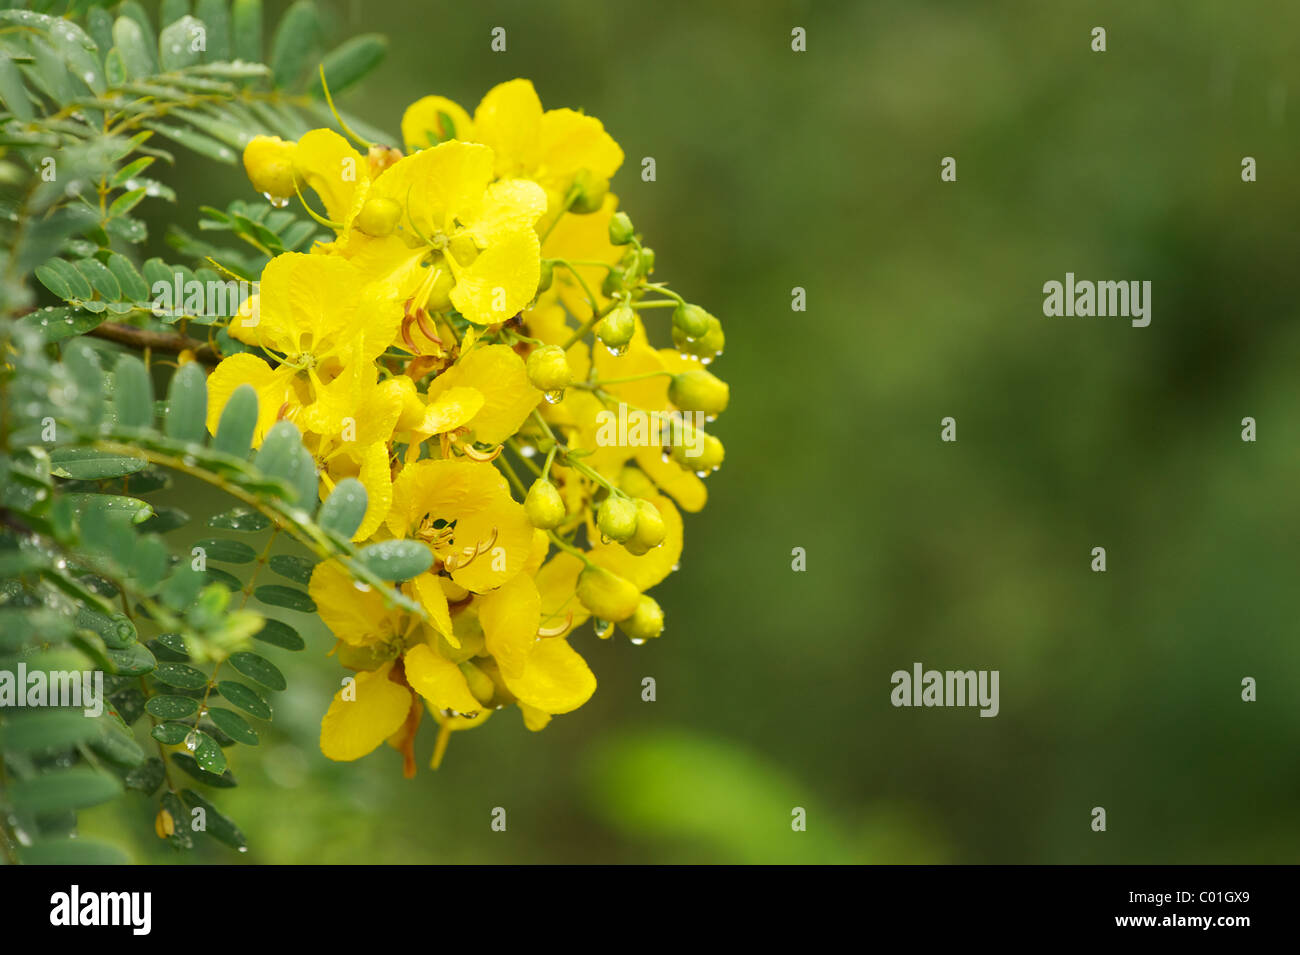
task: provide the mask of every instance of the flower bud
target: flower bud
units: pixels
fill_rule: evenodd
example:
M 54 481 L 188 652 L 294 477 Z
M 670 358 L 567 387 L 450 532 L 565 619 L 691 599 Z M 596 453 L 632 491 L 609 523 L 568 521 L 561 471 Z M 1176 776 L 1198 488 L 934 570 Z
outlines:
M 631 582 L 596 565 L 589 565 L 579 575 L 576 587 L 576 595 L 581 603 L 589 612 L 602 619 L 616 622 L 628 619 L 636 612 L 642 595 Z
M 566 508 L 559 491 L 554 484 L 544 478 L 539 478 L 532 485 L 525 498 L 524 508 L 527 518 L 534 527 L 544 530 L 553 529 L 562 523 L 566 515 Z
M 602 283 L 601 290 L 601 294 L 609 298 L 616 296 L 625 287 L 627 276 L 621 268 L 609 269 Z
M 554 260 L 542 258 L 540 265 L 540 275 L 536 293 L 540 294 L 548 290 L 551 286 L 553 282 L 554 272 Z
M 715 436 L 696 431 L 688 443 L 673 446 L 671 450 L 671 458 L 687 470 L 706 473 L 717 469 L 724 462 L 725 450 L 722 442 Z M 690 454 L 694 451 L 699 451 L 695 454 Z
M 618 349 L 628 345 L 635 332 L 635 316 L 632 308 L 626 305 L 620 305 L 602 319 L 597 330 L 597 335 L 602 343 L 612 349 Z
M 678 408 L 685 411 L 698 411 L 708 415 L 716 415 L 725 410 L 729 400 L 729 386 L 725 382 L 703 369 L 692 369 L 673 376 L 668 389 L 668 398 Z
M 366 201 L 356 218 L 356 226 L 362 232 L 375 237 L 384 237 L 391 234 L 399 221 L 402 211 L 400 206 L 395 200 L 387 198 L 374 198 Z
M 672 329 L 673 344 L 681 353 L 711 360 L 723 351 L 725 344 L 725 338 L 720 321 L 710 315 L 707 333 L 700 338 L 690 339 L 675 324 Z
M 526 370 L 530 383 L 537 389 L 544 392 L 563 391 L 572 381 L 572 373 L 563 348 L 557 345 L 544 345 L 533 350 L 527 359 Z
M 674 310 L 672 319 L 674 328 L 680 330 L 688 339 L 698 339 L 704 336 L 709 330 L 709 313 L 697 305 L 680 303 Z
M 597 513 L 597 525 L 602 533 L 608 538 L 621 543 L 632 538 L 636 531 L 638 520 L 638 508 L 632 500 L 620 494 L 610 494 L 600 506 Z
M 637 524 L 632 539 L 639 546 L 648 550 L 658 546 L 664 539 L 666 535 L 666 527 L 662 516 L 657 507 L 650 501 L 639 497 L 635 502 L 637 510 Z
M 619 211 L 611 218 L 608 229 L 610 243 L 617 245 L 626 245 L 632 240 L 634 233 L 634 228 L 630 218 L 625 212 Z
M 252 138 L 244 149 L 243 156 L 244 167 L 251 183 L 257 191 L 269 196 L 272 200 L 283 203 L 296 194 L 293 161 L 296 143 L 285 141 L 275 136 L 258 135 Z
M 619 627 L 635 644 L 658 637 L 662 632 L 664 624 L 664 614 L 659 604 L 652 597 L 642 594 L 635 611 L 629 618 L 619 622 Z
M 648 247 L 643 246 L 641 250 L 641 274 L 648 276 L 653 272 L 655 260 L 655 253 L 653 249 Z
M 609 184 L 608 180 L 598 177 L 588 169 L 584 168 L 579 171 L 573 180 L 573 187 L 576 193 L 576 197 L 570 205 L 570 211 L 579 214 L 588 214 L 597 212 L 602 208 Z

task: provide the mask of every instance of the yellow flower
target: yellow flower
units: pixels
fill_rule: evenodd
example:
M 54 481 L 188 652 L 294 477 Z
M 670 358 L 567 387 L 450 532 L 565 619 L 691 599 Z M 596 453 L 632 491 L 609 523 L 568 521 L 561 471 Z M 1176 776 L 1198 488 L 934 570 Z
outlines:
M 415 296 L 414 307 L 425 307 L 439 280 L 449 273 L 455 283 L 447 293 L 450 304 L 467 319 L 478 324 L 501 323 L 516 314 L 533 299 L 540 275 L 540 245 L 533 226 L 546 209 L 546 196 L 536 184 L 523 180 L 492 181 L 493 152 L 484 146 L 452 141 L 421 151 L 392 165 L 370 185 L 367 202 L 390 199 L 405 210 L 391 237 L 350 240 L 347 250 L 372 277 L 386 276 L 401 298 Z
M 399 316 L 384 286 L 365 285 L 355 266 L 338 257 L 286 253 L 270 261 L 263 273 L 258 295 L 249 298 L 228 327 L 232 337 L 260 348 L 278 364 L 274 365 L 248 352 L 225 357 L 209 377 L 208 425 L 214 434 L 226 401 L 239 384 L 250 383 L 259 395 L 259 414 L 254 440 L 257 444 L 279 416 L 296 422 L 301 430 L 324 434 L 338 434 L 348 416 L 354 415 L 367 383 L 375 381 L 373 362 L 391 341 Z
M 416 462 L 407 466 L 394 482 L 393 505 L 386 524 L 396 538 L 415 537 L 428 543 L 455 583 L 472 592 L 485 593 L 499 587 L 522 570 L 531 553 L 534 534 L 523 507 L 511 497 L 505 478 L 490 464 L 457 459 Z
M 525 79 L 515 79 L 495 87 L 485 95 L 475 111 L 472 140 L 491 147 L 495 151 L 497 175 L 503 178 L 522 177 L 538 182 L 546 191 L 548 198 L 548 220 L 560 214 L 570 189 L 583 171 L 605 186 L 623 162 L 623 152 L 598 119 L 568 108 L 544 111 L 533 84 Z

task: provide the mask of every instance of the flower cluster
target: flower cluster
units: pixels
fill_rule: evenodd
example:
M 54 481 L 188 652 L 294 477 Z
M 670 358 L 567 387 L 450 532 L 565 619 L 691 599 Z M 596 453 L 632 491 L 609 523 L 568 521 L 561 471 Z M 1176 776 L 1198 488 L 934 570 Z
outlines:
M 323 717 L 321 746 L 331 759 L 356 760 L 386 741 L 404 754 L 408 776 L 414 772 L 413 741 L 426 707 L 440 728 L 433 766 L 442 758 L 450 732 L 478 725 L 497 709 L 516 704 L 528 729 L 537 730 L 589 700 L 597 681 L 568 638 L 589 618 L 602 639 L 617 626 L 636 644 L 660 635 L 663 611 L 647 592 L 676 568 L 683 544 L 680 509 L 698 511 L 706 501 L 703 476 L 722 463 L 723 445 L 704 426 L 728 404 L 728 386 L 705 368 L 724 346 L 720 322 L 652 277 L 655 259 L 608 188 L 624 154 L 597 119 L 569 109 L 544 110 L 530 81 L 514 80 L 491 89 L 471 115 L 449 99 L 429 95 L 408 107 L 401 122 L 404 149 L 374 145 L 320 128 L 293 142 L 257 136 L 243 158 L 252 185 L 278 205 L 295 197 L 335 235 L 306 254 L 284 253 L 268 262 L 258 288 L 227 330 L 249 350 L 225 357 L 209 378 L 211 429 L 234 388 L 251 383 L 261 399 L 255 442 L 280 418 L 294 422 L 317 460 L 323 497 L 343 478 L 357 478 L 369 494 L 356 542 L 418 538 L 435 554 L 432 569 L 398 585 L 424 613 L 389 607 L 377 592 L 358 589 L 335 561 L 317 565 L 309 588 L 345 666 L 355 671 Z M 606 423 L 617 414 L 676 416 L 678 440 L 611 440 Z M 672 316 L 656 330 L 649 317 Z

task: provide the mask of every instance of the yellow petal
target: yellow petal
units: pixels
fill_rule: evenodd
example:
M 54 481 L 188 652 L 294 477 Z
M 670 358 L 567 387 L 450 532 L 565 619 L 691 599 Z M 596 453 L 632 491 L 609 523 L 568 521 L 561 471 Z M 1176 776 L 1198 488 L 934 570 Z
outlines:
M 458 386 L 448 388 L 440 393 L 427 407 L 422 424 L 418 430 L 427 435 L 440 434 L 451 431 L 469 424 L 483 407 L 485 400 L 484 393 L 473 387 Z
M 525 725 L 530 731 L 537 732 L 545 728 L 551 720 L 551 715 L 519 701 L 517 705 L 521 712 Z
M 576 628 L 588 619 L 590 614 L 576 597 L 576 587 L 577 579 L 584 566 L 583 562 L 570 554 L 561 552 L 542 566 L 535 576 L 535 583 L 539 592 L 541 607 L 540 627 L 547 628 L 558 626 L 572 615 L 572 627 Z
M 498 177 L 507 178 L 528 172 L 536 166 L 539 128 L 542 118 L 542 105 L 532 83 L 525 79 L 517 79 L 497 85 L 485 95 L 476 109 L 474 119 L 474 135 L 477 140 L 492 147 L 495 154 L 495 169 Z
M 529 383 L 524 360 L 507 345 L 491 345 L 466 353 L 452 368 L 437 377 L 429 386 L 428 393 L 431 403 L 448 391 L 458 387 L 475 388 L 485 396 L 485 403 L 469 423 L 476 439 L 485 444 L 497 444 L 514 434 L 542 399 L 542 394 Z
M 358 478 L 367 492 L 367 508 L 361 524 L 353 537 L 354 541 L 366 540 L 378 529 L 387 517 L 392 503 L 392 482 L 387 443 L 380 442 L 365 446 L 360 455 L 361 460 Z
M 451 235 L 454 217 L 470 223 L 478 210 L 492 176 L 493 155 L 491 149 L 482 145 L 451 141 L 419 152 L 403 159 L 383 173 L 371 188 L 370 197 L 391 198 L 408 213 L 397 226 L 397 233 L 411 243 L 422 243 L 441 231 Z
M 292 369 L 273 368 L 265 361 L 249 353 L 237 353 L 224 358 L 209 376 L 207 381 L 208 393 L 207 422 L 209 431 L 215 435 L 223 411 L 232 393 L 242 384 L 250 384 L 258 394 L 258 416 L 253 438 L 254 447 L 259 445 L 268 430 L 275 422 L 282 406 L 291 399 L 291 380 L 294 373 Z
M 578 708 L 590 698 L 596 689 L 596 680 L 583 658 L 569 646 L 565 638 L 547 638 L 539 640 L 528 660 L 522 676 L 512 678 L 502 670 L 502 678 L 510 692 L 526 705 L 550 714 L 566 713 Z
M 486 648 L 496 660 L 504 676 L 517 677 L 523 674 L 531 652 L 538 639 L 537 633 L 540 617 L 540 596 L 532 578 L 520 573 L 497 590 L 484 596 L 480 602 L 479 617 L 484 633 Z
M 345 138 L 329 129 L 319 129 L 308 132 L 300 139 L 294 154 L 294 165 L 297 175 L 317 193 L 325 207 L 327 217 L 346 231 L 364 203 L 369 185 L 369 174 L 367 160 L 353 149 Z
M 531 228 L 497 233 L 491 242 L 468 267 L 451 266 L 457 282 L 450 292 L 451 302 L 466 319 L 481 324 L 494 324 L 504 322 L 517 314 L 533 300 L 540 277 L 539 241 L 535 231 Z
M 662 489 L 676 500 L 684 510 L 693 513 L 702 510 L 706 503 L 708 494 L 704 481 L 672 460 L 664 460 L 660 447 L 636 448 L 635 459 L 639 467 Z
M 348 761 L 357 759 L 371 752 L 398 730 L 407 718 L 411 702 L 411 694 L 407 688 L 388 679 L 393 663 L 388 663 L 374 671 L 362 671 L 356 674 L 354 686 L 341 688 L 334 698 L 322 722 L 320 743 L 323 754 L 332 760 Z M 355 699 L 344 698 L 353 695 Z
M 580 170 L 584 168 L 603 180 L 611 178 L 621 165 L 624 158 L 623 150 L 605 130 L 599 119 L 570 109 L 554 109 L 546 112 L 541 119 L 539 130 L 539 163 L 555 177 L 570 179 Z
M 454 632 L 449 610 L 448 600 L 440 577 L 431 572 L 426 572 L 419 575 L 412 581 L 417 598 L 428 614 L 434 626 L 454 648 L 460 649 L 461 644 Z
M 366 646 L 388 641 L 395 635 L 400 621 L 395 611 L 385 606 L 383 597 L 373 589 L 362 591 L 357 589 L 350 574 L 333 559 L 316 565 L 307 590 L 316 604 L 319 616 L 336 638 L 352 646 Z
M 437 708 L 451 710 L 461 713 L 475 713 L 484 708 L 470 691 L 465 677 L 457 665 L 440 657 L 428 644 L 419 644 L 407 651 L 404 657 L 406 679 L 413 689 Z
M 431 95 L 417 100 L 406 109 L 401 120 L 401 132 L 408 151 L 412 152 L 433 146 L 449 139 L 457 139 L 463 141 L 474 141 L 471 119 L 466 111 L 454 101 L 441 96 Z M 450 129 L 446 121 L 450 119 Z

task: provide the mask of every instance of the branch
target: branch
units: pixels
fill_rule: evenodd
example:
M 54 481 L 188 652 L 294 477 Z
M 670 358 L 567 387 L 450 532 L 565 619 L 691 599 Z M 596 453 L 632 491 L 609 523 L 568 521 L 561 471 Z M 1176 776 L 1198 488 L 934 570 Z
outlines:
M 188 350 L 194 352 L 197 360 L 206 365 L 215 365 L 220 361 L 220 357 L 211 346 L 201 341 L 179 333 L 168 333 L 143 329 L 133 326 L 106 322 L 91 330 L 90 335 L 142 349 L 148 348 L 154 351 L 177 353 Z

